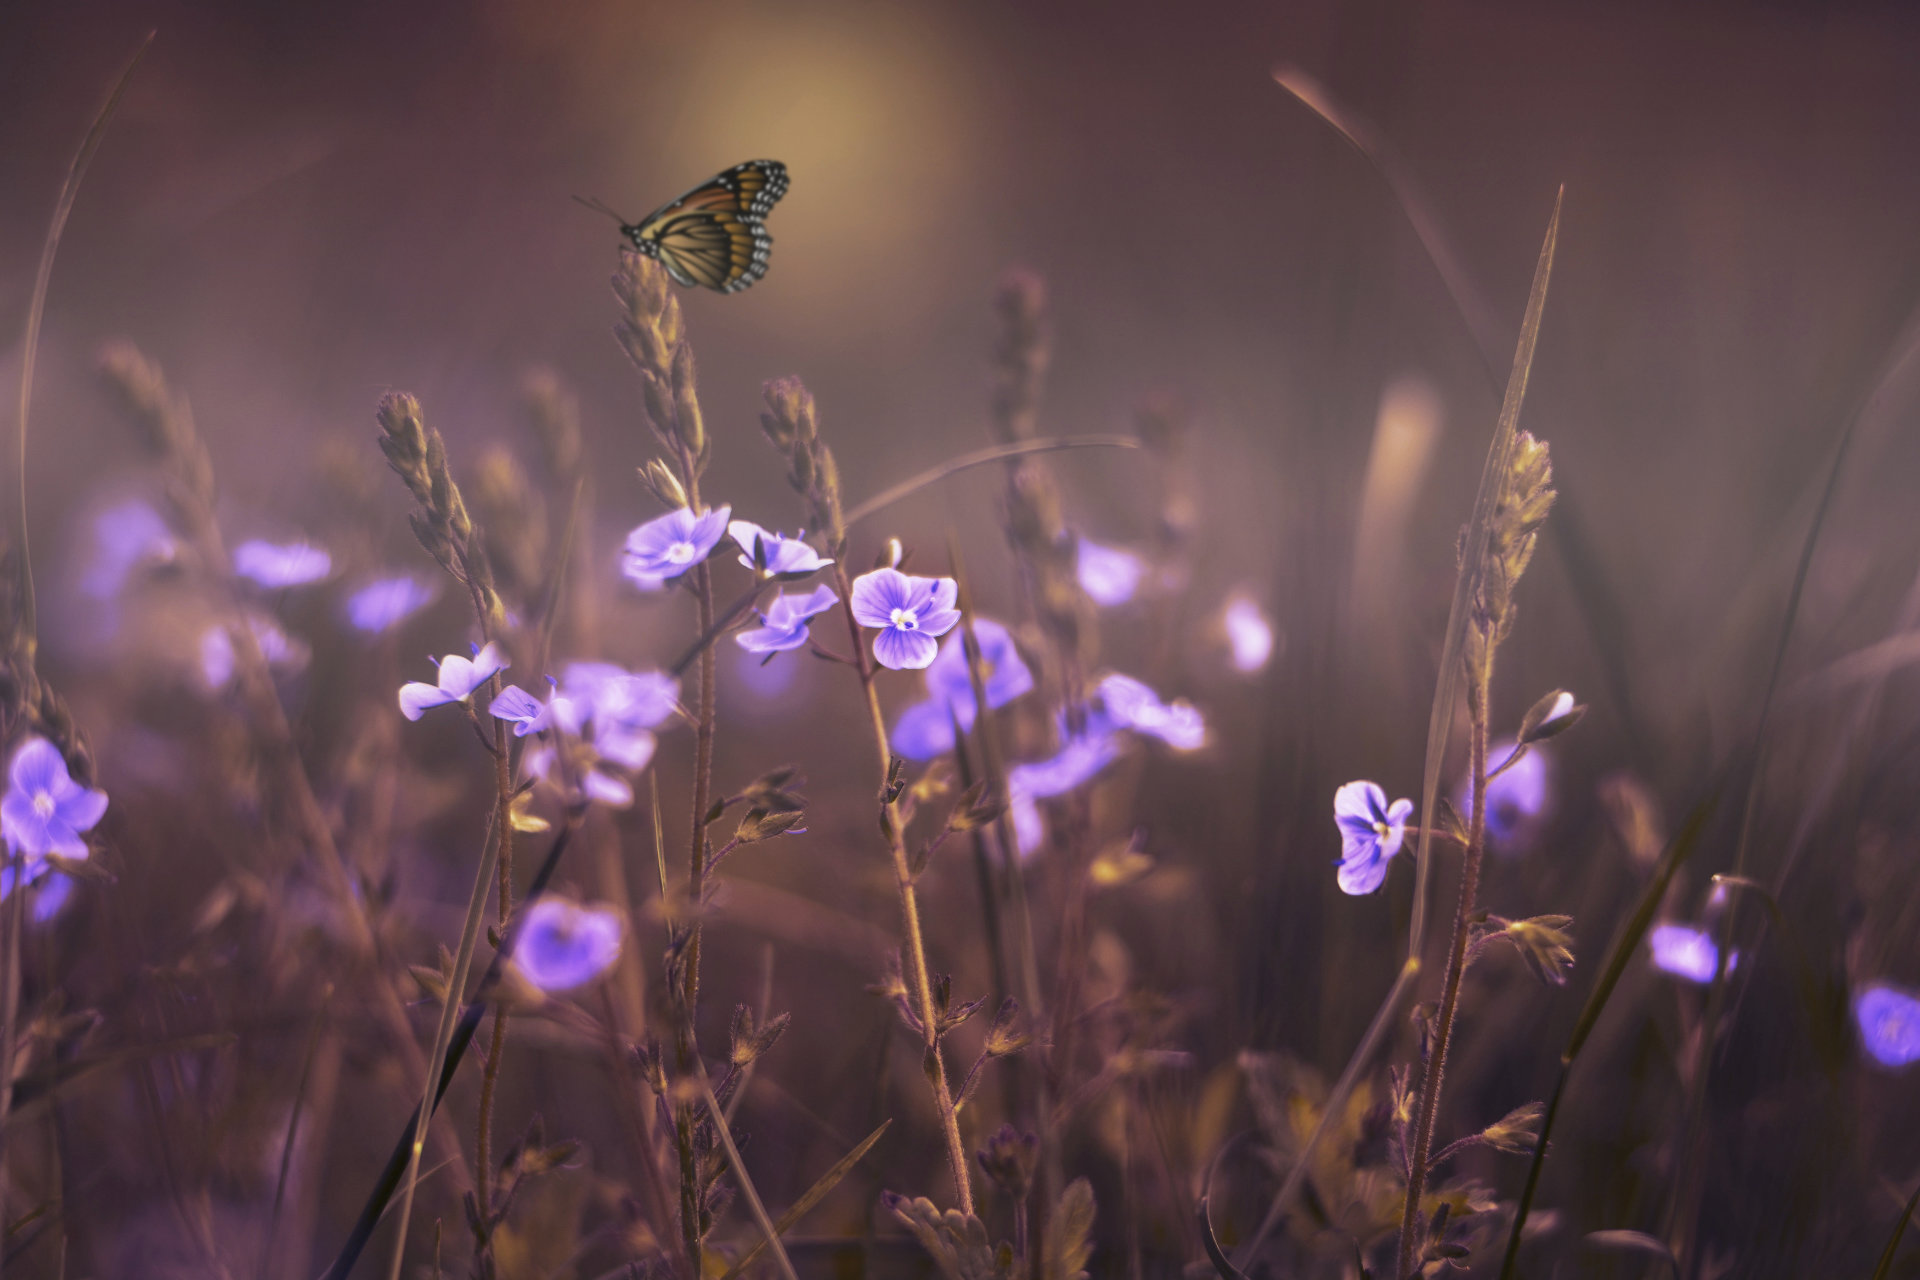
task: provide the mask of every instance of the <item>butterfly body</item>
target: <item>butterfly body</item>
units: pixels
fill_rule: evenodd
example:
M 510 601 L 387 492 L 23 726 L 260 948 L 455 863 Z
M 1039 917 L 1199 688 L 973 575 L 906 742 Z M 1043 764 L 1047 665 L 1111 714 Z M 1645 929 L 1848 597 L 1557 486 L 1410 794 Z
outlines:
M 767 215 L 789 187 L 786 167 L 778 161 L 754 160 L 730 168 L 630 224 L 621 219 L 621 232 L 638 252 L 661 262 L 675 281 L 684 286 L 703 286 L 726 294 L 744 290 L 766 274 L 772 241 L 764 223 Z

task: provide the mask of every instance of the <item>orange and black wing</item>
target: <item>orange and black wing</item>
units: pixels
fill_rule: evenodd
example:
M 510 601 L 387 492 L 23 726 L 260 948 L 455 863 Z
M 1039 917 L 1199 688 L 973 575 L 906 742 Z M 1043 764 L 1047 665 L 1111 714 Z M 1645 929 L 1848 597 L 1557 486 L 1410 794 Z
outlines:
M 699 285 L 725 293 L 743 291 L 766 273 L 772 241 L 763 220 L 788 187 L 787 170 L 779 161 L 755 160 L 734 167 L 664 205 L 635 224 L 623 224 L 622 230 L 639 251 L 659 260 L 678 283 L 688 286 Z

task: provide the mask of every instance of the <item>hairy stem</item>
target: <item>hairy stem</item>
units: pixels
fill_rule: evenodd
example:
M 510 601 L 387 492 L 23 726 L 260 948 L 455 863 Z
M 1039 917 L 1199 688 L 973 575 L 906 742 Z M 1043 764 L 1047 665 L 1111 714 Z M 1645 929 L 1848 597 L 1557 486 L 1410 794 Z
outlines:
M 1420 1235 L 1420 1201 L 1429 1167 L 1437 1110 L 1461 985 L 1484 848 L 1486 798 L 1488 774 L 1488 704 L 1491 670 L 1490 652 L 1476 664 L 1469 677 L 1470 749 L 1472 804 L 1460 891 L 1439 1012 L 1430 1054 L 1422 1081 L 1399 1244 L 1398 1276 L 1405 1278 L 1414 1275 Z
M 958 1209 L 973 1212 L 966 1151 L 959 1132 L 957 1113 L 941 1050 L 913 875 L 896 804 L 883 801 L 883 815 L 902 916 L 904 977 L 922 1033 L 925 1071 L 943 1127 L 946 1149 Z M 835 572 L 857 669 L 866 699 L 877 752 L 882 788 L 887 784 L 892 757 L 872 663 L 851 607 L 852 587 L 843 566 L 836 563 Z
M 495 822 L 500 834 L 497 872 L 498 928 L 503 938 L 512 908 L 512 879 L 513 829 L 511 809 L 513 790 L 509 744 L 504 721 L 494 719 L 494 737 L 496 798 Z M 488 1052 L 483 1069 L 476 1141 L 476 1191 L 483 1231 L 490 1216 L 492 1183 L 490 1155 L 494 1097 L 506 1033 L 506 1017 L 503 1009 L 496 1008 Z M 497 693 L 499 678 L 495 676 L 491 689 Z

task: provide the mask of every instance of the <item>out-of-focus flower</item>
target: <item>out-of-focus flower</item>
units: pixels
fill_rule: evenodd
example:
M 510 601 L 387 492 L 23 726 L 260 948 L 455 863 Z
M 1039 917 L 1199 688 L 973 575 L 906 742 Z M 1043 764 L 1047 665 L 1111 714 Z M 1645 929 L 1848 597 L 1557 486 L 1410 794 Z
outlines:
M 1140 557 L 1131 551 L 1098 543 L 1082 536 L 1077 539 L 1076 575 L 1082 590 L 1097 606 L 1110 607 L 1125 603 L 1134 596 L 1145 572 L 1145 566 Z
M 1205 738 L 1204 721 L 1198 709 L 1182 699 L 1170 704 L 1163 703 L 1155 692 L 1141 681 L 1115 672 L 1105 677 L 1097 688 L 1110 724 L 1159 739 L 1178 750 L 1193 750 L 1203 745 Z
M 1243 594 L 1237 594 L 1228 601 L 1222 614 L 1222 622 L 1228 642 L 1232 667 L 1243 673 L 1252 673 L 1263 669 L 1270 659 L 1274 648 L 1274 632 L 1271 624 L 1251 598 Z
M 644 587 L 645 578 L 670 579 L 679 576 L 708 557 L 726 533 L 731 507 L 724 506 L 696 514 L 690 507 L 683 507 L 640 525 L 631 531 L 626 539 L 623 573 Z
M 722 683 L 723 689 L 734 689 L 741 693 L 748 709 L 756 711 L 787 698 L 794 691 L 798 675 L 806 669 L 804 665 L 796 662 L 769 663 L 755 654 L 743 650 L 736 655 L 731 679 Z
M 470 659 L 456 654 L 448 655 L 440 660 L 437 684 L 431 685 L 421 682 L 408 682 L 399 691 L 399 706 L 409 721 L 419 721 L 426 709 L 447 703 L 466 702 L 481 684 L 510 665 L 494 643 L 489 642 Z
M 82 590 L 95 599 L 106 599 L 118 593 L 134 571 L 146 565 L 170 563 L 178 554 L 179 546 L 161 516 L 143 499 L 131 499 L 102 511 L 94 520 L 94 554 L 81 579 Z
M 1864 1047 L 1874 1060 L 1887 1067 L 1906 1067 L 1920 1060 L 1920 999 L 1906 992 L 1884 984 L 1874 984 L 1862 991 L 1855 1001 L 1854 1012 Z
M 25 739 L 15 751 L 9 767 L 9 787 L 0 802 L 0 824 L 8 849 L 33 861 L 54 853 L 72 859 L 86 859 L 89 850 L 82 834 L 99 822 L 108 805 L 106 792 L 88 788 L 72 779 L 64 758 L 56 746 L 36 735 Z
M 514 944 L 513 962 L 534 986 L 550 994 L 583 986 L 608 971 L 620 955 L 623 932 L 621 914 L 610 908 L 576 905 L 557 898 L 544 897 L 529 907 Z
M 27 890 L 31 895 L 28 908 L 31 920 L 37 924 L 45 924 L 58 914 L 70 898 L 75 883 L 74 878 L 39 862 L 26 875 Z M 12 891 L 16 878 L 16 868 L 9 866 L 0 869 L 0 901 L 4 901 Z
M 518 686 L 508 686 L 490 703 L 489 714 L 514 724 L 516 737 L 555 729 L 565 740 L 551 743 L 527 754 L 527 766 L 534 775 L 553 782 L 565 750 L 568 773 L 560 782 L 575 780 L 588 798 L 623 809 L 634 801 L 630 784 L 598 767 L 607 761 L 636 772 L 648 766 L 658 742 L 651 730 L 669 717 L 677 704 L 678 682 L 661 672 L 633 673 L 611 663 L 585 662 L 569 664 L 544 703 Z
M 955 719 L 963 732 L 971 730 L 978 713 L 964 643 L 964 632 L 957 629 L 948 635 L 924 677 L 931 698 L 904 710 L 892 734 L 894 749 L 908 759 L 929 760 L 953 750 Z M 991 619 L 976 617 L 971 626 L 979 645 L 984 691 L 989 708 L 997 709 L 1030 692 L 1035 682 L 1007 627 Z
M 1370 781 L 1358 780 L 1342 785 L 1336 792 L 1334 806 L 1335 820 L 1342 834 L 1343 848 L 1337 879 L 1340 890 L 1353 896 L 1373 893 L 1384 882 L 1390 861 L 1404 844 L 1407 821 L 1413 810 L 1412 800 L 1401 799 L 1388 806 L 1384 789 Z
M 892 568 L 882 568 L 863 575 L 853 582 L 851 608 L 857 622 L 866 627 L 879 629 L 872 648 L 877 661 L 891 669 L 924 669 L 932 663 L 939 648 L 935 639 L 952 629 L 961 617 L 956 608 L 957 584 L 953 578 L 927 578 L 911 576 Z
M 740 563 L 771 578 L 803 578 L 832 564 L 832 560 L 819 556 L 800 534 L 788 537 L 764 529 L 750 521 L 736 520 L 727 524 L 728 535 L 743 549 Z
M 261 614 L 249 613 L 247 624 L 264 658 L 270 667 L 297 669 L 305 665 L 310 652 L 304 643 L 291 637 L 271 618 Z M 227 687 L 233 678 L 235 658 L 230 630 L 225 623 L 215 623 L 202 632 L 200 644 L 201 673 L 209 689 L 217 692 Z
M 829 586 L 821 585 L 805 595 L 782 592 L 763 610 L 756 610 L 763 626 L 739 632 L 735 638 L 740 647 L 754 653 L 770 654 L 799 648 L 807 644 L 809 620 L 838 603 L 838 596 Z
M 1708 930 L 1685 924 L 1669 922 L 1654 925 L 1646 936 L 1653 966 L 1668 974 L 1696 984 L 1706 984 L 1713 980 L 1718 964 L 1718 949 Z M 1732 966 L 1737 955 L 1729 958 L 1729 970 Z
M 1537 819 L 1543 815 L 1551 799 L 1550 767 L 1540 748 L 1529 748 L 1519 759 L 1488 780 L 1486 836 L 1493 845 L 1511 847 L 1524 838 Z M 1509 739 L 1495 743 L 1489 750 L 1489 769 L 1499 769 L 1517 750 L 1515 741 Z M 1473 805 L 1471 779 L 1463 778 L 1455 794 L 1455 805 L 1464 819 L 1471 820 Z
M 1018 851 L 1024 856 L 1036 849 L 1045 831 L 1036 801 L 1065 794 L 1092 780 L 1120 755 L 1121 744 L 1109 727 L 1091 722 L 1079 735 L 1065 735 L 1061 749 L 1045 760 L 1017 764 L 1008 769 L 1009 811 L 1015 829 Z
M 371 634 L 384 633 L 437 598 L 437 589 L 410 575 L 404 574 L 372 581 L 351 594 L 346 602 L 349 620 L 356 629 Z
M 277 544 L 255 539 L 244 542 L 233 551 L 234 572 L 264 587 L 277 588 L 305 585 L 326 578 L 332 571 L 331 555 L 323 548 L 304 541 Z

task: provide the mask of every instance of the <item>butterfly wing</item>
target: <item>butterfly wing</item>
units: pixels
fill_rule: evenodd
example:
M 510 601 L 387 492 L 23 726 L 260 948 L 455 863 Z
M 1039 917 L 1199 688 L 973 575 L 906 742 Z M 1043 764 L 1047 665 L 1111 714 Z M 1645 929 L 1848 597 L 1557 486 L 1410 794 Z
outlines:
M 639 251 L 660 260 L 675 280 L 684 286 L 700 285 L 726 294 L 743 290 L 766 274 L 772 240 L 763 223 L 767 214 L 788 189 L 786 166 L 777 161 L 755 160 L 731 168 L 655 210 L 639 222 L 621 228 Z

